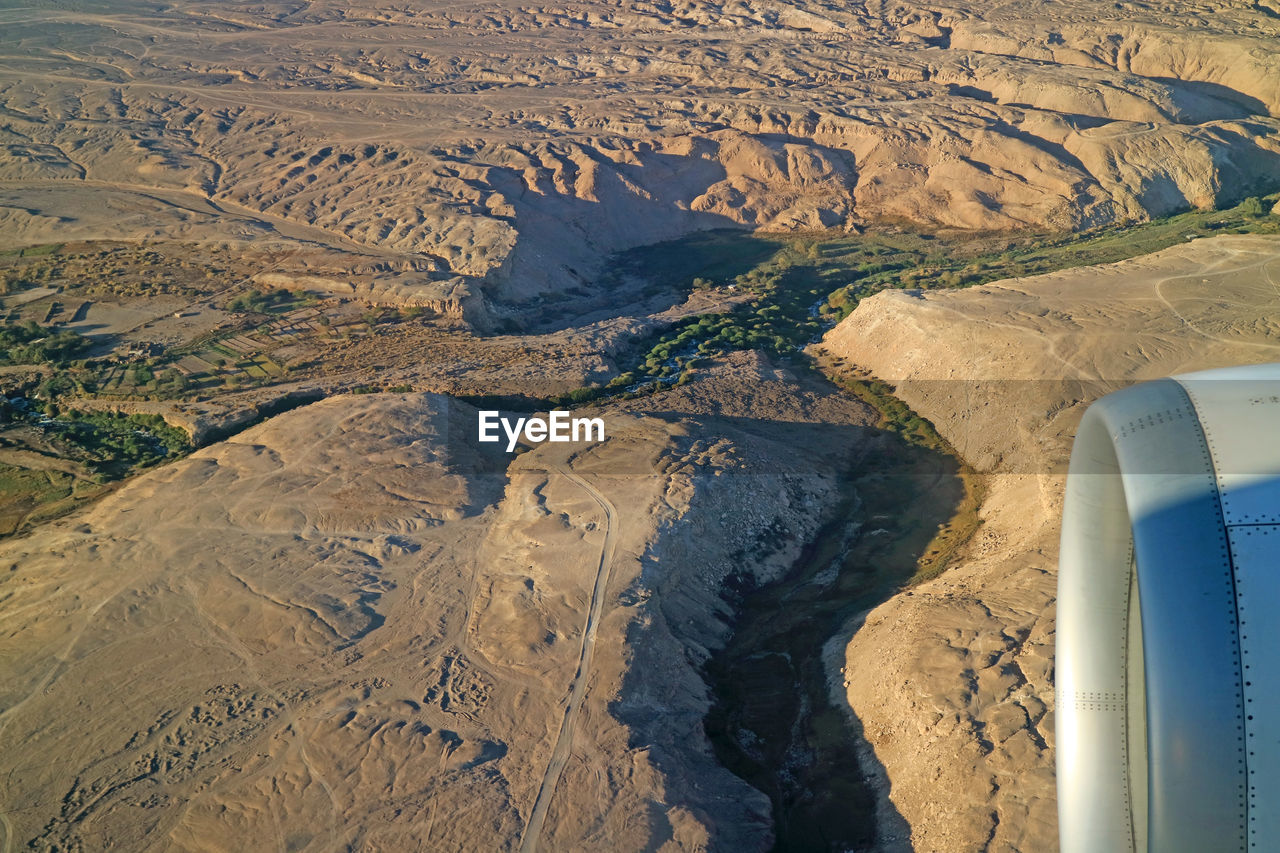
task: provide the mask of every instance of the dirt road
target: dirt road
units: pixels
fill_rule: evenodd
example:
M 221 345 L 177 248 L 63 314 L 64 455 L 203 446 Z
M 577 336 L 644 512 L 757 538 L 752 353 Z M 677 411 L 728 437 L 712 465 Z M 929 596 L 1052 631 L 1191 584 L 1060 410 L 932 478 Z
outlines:
M 571 750 L 576 721 L 589 681 L 596 634 L 602 612 L 616 545 L 616 509 L 602 493 L 578 475 L 563 467 L 556 467 L 557 472 L 584 489 L 602 509 L 605 515 L 605 539 L 602 546 L 585 629 L 583 635 L 579 662 L 559 733 L 533 808 L 521 840 L 520 853 L 537 853 L 546 813 Z

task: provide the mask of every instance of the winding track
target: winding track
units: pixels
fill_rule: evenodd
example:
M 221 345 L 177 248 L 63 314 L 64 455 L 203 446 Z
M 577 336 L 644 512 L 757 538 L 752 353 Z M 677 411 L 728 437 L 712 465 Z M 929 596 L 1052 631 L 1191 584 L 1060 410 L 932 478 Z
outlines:
M 593 486 L 564 466 L 556 466 L 556 471 L 585 490 L 604 512 L 606 537 L 602 546 L 585 629 L 583 635 L 579 663 L 559 732 L 533 808 L 521 839 L 520 853 L 537 853 L 546 813 L 570 753 L 576 721 L 588 685 L 596 634 L 616 548 L 617 517 L 615 508 L 607 498 Z

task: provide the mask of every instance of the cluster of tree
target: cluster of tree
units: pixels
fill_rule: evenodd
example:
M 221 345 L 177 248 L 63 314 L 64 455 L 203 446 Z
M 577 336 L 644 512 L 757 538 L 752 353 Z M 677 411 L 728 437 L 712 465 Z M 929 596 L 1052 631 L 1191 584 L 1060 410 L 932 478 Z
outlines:
M 84 451 L 100 472 L 119 477 L 131 469 L 152 465 L 167 457 L 184 454 L 191 449 L 191 443 L 186 431 L 168 425 L 160 416 L 149 414 L 122 414 L 114 412 L 69 410 L 58 421 L 65 439 Z
M 805 317 L 796 317 L 777 302 L 763 300 L 730 313 L 697 315 L 688 319 L 658 337 L 633 370 L 616 380 L 614 384 L 627 385 L 651 379 L 673 379 L 688 381 L 687 371 L 698 366 L 701 359 L 721 355 L 730 351 L 760 349 L 774 357 L 785 357 L 806 340 L 817 324 Z
M 1249 197 L 1242 202 L 1239 209 L 1243 215 L 1251 217 L 1260 217 L 1264 215 L 1266 209 L 1261 198 L 1257 197 Z
M 89 346 L 89 342 L 77 333 L 68 330 L 56 331 L 30 320 L 24 323 L 0 325 L 0 364 L 43 364 L 64 365 L 81 355 Z
M 227 305 L 227 310 L 251 313 L 266 313 L 292 305 L 299 299 L 296 294 L 283 290 L 274 290 L 263 291 L 256 289 L 251 289 L 231 300 Z
M 636 366 L 610 382 L 608 390 L 613 391 L 654 382 L 684 384 L 692 379 L 692 371 L 704 359 L 737 350 L 762 350 L 773 357 L 787 357 L 821 330 L 821 324 L 813 308 L 827 290 L 814 274 L 814 262 L 822 257 L 820 247 L 813 241 L 797 240 L 777 251 L 764 262 L 732 279 L 738 287 L 754 295 L 751 302 L 727 313 L 705 314 L 687 318 L 643 345 Z M 692 283 L 695 290 L 710 287 L 711 281 L 697 277 Z

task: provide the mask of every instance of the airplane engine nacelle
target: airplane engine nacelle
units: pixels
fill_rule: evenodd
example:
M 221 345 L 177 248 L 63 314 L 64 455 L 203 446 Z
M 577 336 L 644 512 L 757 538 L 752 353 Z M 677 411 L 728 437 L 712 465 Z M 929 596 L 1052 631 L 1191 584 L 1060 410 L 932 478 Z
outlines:
M 1056 656 L 1056 736 L 1058 805 L 1062 853 L 1255 851 L 1280 849 L 1280 535 L 1280 364 L 1199 372 L 1135 386 L 1103 398 L 1088 408 L 1075 439 L 1066 488 L 1058 585 Z

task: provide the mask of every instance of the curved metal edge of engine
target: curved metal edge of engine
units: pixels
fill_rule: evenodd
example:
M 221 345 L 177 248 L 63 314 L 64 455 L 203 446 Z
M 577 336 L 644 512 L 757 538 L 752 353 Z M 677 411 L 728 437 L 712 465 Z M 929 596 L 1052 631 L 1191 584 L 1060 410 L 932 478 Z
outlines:
M 1079 428 L 1067 478 L 1058 584 L 1056 655 L 1056 739 L 1060 842 L 1063 853 L 1123 851 L 1189 851 L 1246 849 L 1245 771 L 1238 629 L 1231 560 L 1214 464 L 1195 405 L 1177 380 L 1159 380 L 1108 395 L 1090 406 Z

